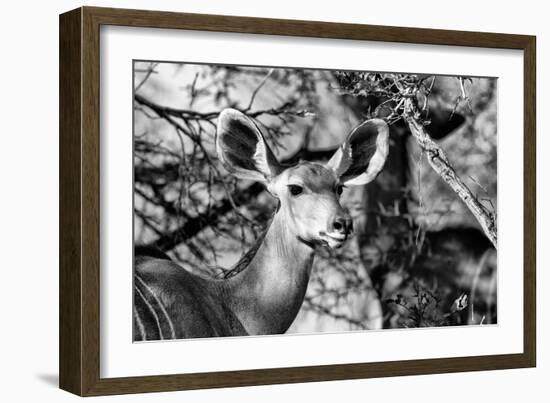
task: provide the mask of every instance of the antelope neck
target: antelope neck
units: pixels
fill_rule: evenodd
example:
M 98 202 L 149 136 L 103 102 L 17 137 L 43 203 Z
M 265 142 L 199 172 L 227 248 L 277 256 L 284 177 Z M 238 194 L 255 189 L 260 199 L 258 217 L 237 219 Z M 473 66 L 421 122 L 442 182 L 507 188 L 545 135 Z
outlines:
M 265 236 L 258 249 L 247 268 L 234 277 L 227 280 L 226 293 L 228 303 L 239 319 L 249 334 L 272 334 L 285 332 L 292 323 L 302 304 L 307 287 L 313 260 L 314 249 L 298 239 L 292 232 L 282 212 L 278 211 L 273 218 Z

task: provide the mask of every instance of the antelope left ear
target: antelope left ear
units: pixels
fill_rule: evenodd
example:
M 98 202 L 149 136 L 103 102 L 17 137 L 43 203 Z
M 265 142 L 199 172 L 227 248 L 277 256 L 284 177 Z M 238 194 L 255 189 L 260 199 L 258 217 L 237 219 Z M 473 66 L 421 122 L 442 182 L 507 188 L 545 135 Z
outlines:
M 233 109 L 224 109 L 218 118 L 217 129 L 216 149 L 219 157 L 226 169 L 235 176 L 242 179 L 246 179 L 258 181 L 267 184 L 275 176 L 279 174 L 282 169 L 276 158 L 263 137 L 259 129 L 253 121 L 242 113 Z
M 354 129 L 328 162 L 327 167 L 333 170 L 340 179 L 341 182 L 346 185 L 363 185 L 372 181 L 379 173 L 382 169 L 387 158 L 389 147 L 389 128 L 386 122 L 380 119 L 372 119 L 364 122 Z

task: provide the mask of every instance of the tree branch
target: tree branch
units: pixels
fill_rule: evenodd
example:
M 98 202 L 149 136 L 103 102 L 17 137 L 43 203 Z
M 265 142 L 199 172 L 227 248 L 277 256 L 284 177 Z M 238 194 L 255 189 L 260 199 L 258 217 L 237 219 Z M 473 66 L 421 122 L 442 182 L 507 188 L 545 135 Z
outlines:
M 210 226 L 218 217 L 223 216 L 232 210 L 233 206 L 229 199 L 225 198 L 220 202 L 211 207 L 207 212 L 189 219 L 181 226 L 172 231 L 165 233 L 154 241 L 144 246 L 156 248 L 164 251 L 168 251 L 180 244 L 188 240 L 196 235 L 204 229 Z M 235 205 L 240 206 L 246 204 L 262 192 L 265 188 L 259 183 L 255 183 L 234 196 Z
M 424 126 L 416 120 L 414 113 L 413 99 L 408 97 L 405 101 L 405 106 L 403 116 L 413 136 L 426 154 L 429 164 L 434 170 L 451 188 L 462 200 L 470 210 L 481 226 L 484 232 L 496 249 L 497 247 L 497 228 L 494 215 L 485 208 L 460 178 L 449 162 L 442 148 L 437 145 L 424 128 Z

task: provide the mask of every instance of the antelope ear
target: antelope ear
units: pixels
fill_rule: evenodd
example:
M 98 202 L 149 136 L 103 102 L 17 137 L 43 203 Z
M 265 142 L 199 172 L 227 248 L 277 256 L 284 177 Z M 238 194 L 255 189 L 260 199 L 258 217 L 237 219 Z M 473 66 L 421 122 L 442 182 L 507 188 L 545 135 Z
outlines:
M 373 180 L 382 169 L 388 154 L 389 144 L 389 129 L 387 123 L 380 119 L 371 119 L 363 123 L 354 129 L 348 136 L 346 140 L 335 153 L 327 164 L 327 167 L 333 170 L 342 183 L 346 185 L 363 185 Z
M 218 118 L 217 129 L 216 149 L 218 156 L 227 170 L 238 178 L 259 181 L 267 184 L 273 177 L 280 173 L 281 167 L 276 158 L 263 137 L 259 129 L 253 121 L 242 113 L 233 109 L 224 109 Z

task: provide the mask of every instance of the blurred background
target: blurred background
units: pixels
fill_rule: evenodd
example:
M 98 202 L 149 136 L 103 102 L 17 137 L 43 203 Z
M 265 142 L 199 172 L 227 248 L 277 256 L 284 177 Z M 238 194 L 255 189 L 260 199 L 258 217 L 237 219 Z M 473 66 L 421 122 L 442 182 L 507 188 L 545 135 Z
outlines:
M 424 154 L 400 116 L 403 88 L 410 89 L 418 109 L 418 120 L 445 151 L 451 165 L 483 206 L 496 218 L 497 192 L 497 79 L 410 74 L 202 65 L 201 64 L 134 62 L 134 245 L 164 252 L 187 269 L 202 275 L 224 278 L 243 268 L 234 266 L 265 229 L 277 203 L 259 184 L 233 179 L 218 162 L 214 145 L 217 116 L 225 107 L 234 107 L 254 118 L 280 161 L 327 160 L 355 125 L 371 117 L 384 118 L 390 125 L 390 153 L 383 173 L 367 186 L 346 188 L 341 203 L 349 210 L 355 222 L 356 236 L 338 251 L 318 250 L 304 305 L 289 332 L 330 332 L 369 329 L 491 324 L 497 323 L 497 282 L 496 251 L 469 210 L 428 164 Z

